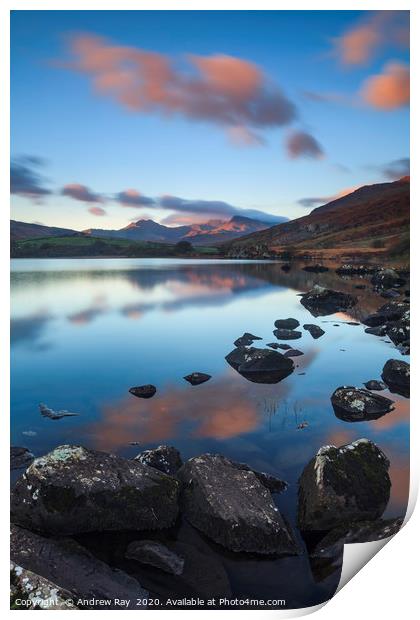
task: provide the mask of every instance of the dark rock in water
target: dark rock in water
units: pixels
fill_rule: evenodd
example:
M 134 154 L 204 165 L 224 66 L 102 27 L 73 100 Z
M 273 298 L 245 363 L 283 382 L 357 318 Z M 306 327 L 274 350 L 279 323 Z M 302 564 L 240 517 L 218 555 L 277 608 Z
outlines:
M 231 466 L 243 471 L 248 471 L 252 472 L 263 485 L 272 493 L 280 493 L 284 491 L 287 487 L 287 483 L 277 477 L 272 475 L 265 472 L 256 471 L 246 464 L 236 462 L 229 460 Z
M 269 343 L 265 346 L 267 346 L 271 348 L 276 350 L 277 349 L 278 349 L 282 348 L 280 344 L 276 343 Z
M 390 359 L 385 363 L 382 373 L 382 378 L 389 388 L 391 392 L 397 393 L 406 397 L 409 397 L 410 393 L 410 365 L 406 362 L 402 360 Z
M 301 351 L 296 349 L 290 349 L 283 355 L 286 357 L 297 357 L 305 354 Z
M 346 321 L 345 324 L 351 326 L 359 326 L 360 324 L 359 322 L 353 321 Z
M 246 346 L 250 346 L 256 340 L 262 340 L 262 338 L 247 332 L 245 332 L 242 336 L 235 341 L 234 344 L 237 347 Z
M 10 574 L 11 578 L 10 589 L 10 595 L 11 609 L 16 610 L 23 609 L 40 610 L 47 609 L 62 610 L 77 609 L 70 592 L 59 587 L 54 583 L 31 571 L 23 568 L 12 561 L 10 567 Z
M 377 312 L 366 317 L 363 321 L 363 323 L 371 327 L 380 326 L 387 323 L 400 320 L 409 308 L 409 302 L 404 300 L 400 301 L 395 300 L 387 303 L 377 310 Z
M 281 269 L 285 272 L 289 272 L 291 269 L 291 265 L 287 263 L 282 265 L 281 264 Z
M 81 414 L 67 411 L 68 410 L 59 410 L 57 411 L 52 409 L 43 403 L 39 403 L 39 409 L 42 416 L 51 419 L 56 420 L 61 419 L 65 417 L 71 417 L 78 416 Z
M 371 265 L 344 264 L 335 270 L 338 275 L 364 275 L 373 273 L 378 269 Z
M 146 399 L 150 398 L 154 396 L 156 392 L 156 388 L 154 385 L 148 384 L 144 385 L 130 388 L 129 391 L 131 394 L 137 397 Z
M 177 575 L 171 574 L 131 560 L 130 572 L 136 575 L 142 585 L 165 600 L 169 598 L 200 597 L 205 599 L 231 597 L 232 595 L 228 576 L 222 563 L 216 555 L 205 543 L 201 541 L 201 547 L 205 546 L 205 550 L 194 545 L 176 540 L 176 542 L 166 541 L 165 546 L 174 554 L 183 559 L 184 563 L 182 574 Z
M 292 347 L 289 345 L 285 343 L 281 343 L 276 347 L 279 349 L 284 350 L 286 351 L 291 349 Z
M 329 289 L 316 285 L 313 289 L 305 294 L 300 301 L 303 306 L 314 316 L 324 316 L 345 310 L 357 304 L 357 298 L 350 294 Z
M 280 328 L 275 330 L 274 329 L 273 333 L 278 339 L 283 340 L 291 340 L 301 338 L 302 334 L 302 332 L 293 330 L 291 329 Z
M 394 344 L 399 345 L 409 346 L 410 338 L 410 311 L 408 308 L 404 313 L 399 320 L 389 323 L 387 327 L 387 334 L 391 340 Z
M 151 540 L 132 541 L 128 546 L 125 555 L 126 559 L 132 559 L 144 564 L 150 565 L 172 575 L 181 575 L 184 568 L 184 559 L 160 542 Z
M 379 288 L 389 289 L 391 288 L 404 286 L 406 280 L 400 277 L 396 271 L 392 269 L 380 269 L 371 277 L 371 283 L 375 286 Z
M 304 326 L 303 324 L 303 329 L 307 330 L 315 340 L 322 336 L 325 332 L 323 329 L 318 326 L 314 324 L 305 324 Z
M 26 447 L 10 446 L 10 468 L 11 470 L 28 467 L 31 464 L 35 457 Z
M 331 400 L 335 413 L 338 418 L 348 422 L 352 422 L 374 420 L 388 413 L 394 409 L 394 401 L 379 395 L 373 394 L 367 390 L 348 386 L 350 387 L 338 387 L 331 396 Z
M 386 389 L 386 385 L 383 382 L 375 380 L 370 380 L 364 383 L 365 386 L 368 390 L 379 391 Z
M 197 372 L 193 372 L 193 373 L 184 377 L 184 379 L 192 385 L 194 386 L 199 385 L 211 379 L 211 376 L 205 373 Z
M 391 299 L 396 298 L 400 296 L 400 294 L 397 290 L 393 289 L 389 289 L 382 292 L 381 293 L 381 297 L 385 298 L 389 298 Z
M 159 529 L 172 526 L 178 514 L 179 481 L 157 470 L 135 461 L 78 446 L 63 445 L 56 448 L 45 456 L 36 459 L 17 482 L 13 490 L 11 502 L 11 522 L 50 535 L 62 535 L 102 531 Z
M 258 479 L 252 471 L 240 469 L 227 459 L 220 455 L 205 454 L 188 460 L 177 474 L 184 484 L 181 499 L 183 511 L 188 521 L 212 540 L 235 552 L 247 552 L 260 554 L 295 555 L 299 552 L 288 526 L 276 507 L 268 490 Z
M 304 271 L 316 273 L 320 273 L 329 271 L 329 268 L 323 265 L 319 264 L 314 264 L 316 265 L 308 265 L 302 268 Z
M 230 352 L 225 358 L 227 362 L 245 378 L 253 382 L 260 383 L 276 383 L 283 379 L 293 372 L 294 368 L 293 361 L 287 358 L 279 352 L 266 349 L 251 348 L 237 348 Z
M 144 451 L 135 457 L 134 460 L 138 461 L 143 464 L 151 467 L 170 475 L 175 475 L 178 470 L 183 464 L 179 451 L 175 448 L 171 446 L 161 445 L 154 449 Z
M 280 319 L 276 320 L 274 324 L 276 328 L 282 329 L 293 330 L 297 327 L 299 326 L 299 321 L 293 318 L 288 318 L 286 319 Z
M 399 518 L 386 520 L 379 519 L 374 521 L 361 521 L 353 522 L 343 526 L 335 528 L 324 537 L 320 541 L 311 552 L 311 557 L 326 558 L 334 559 L 342 553 L 344 544 L 371 542 L 384 539 L 394 535 L 400 530 L 404 519 L 400 516 Z
M 323 446 L 304 469 L 299 480 L 299 492 L 298 523 L 301 530 L 308 531 L 326 531 L 353 521 L 379 519 L 386 508 L 390 495 L 391 482 L 388 474 L 389 462 L 383 452 L 372 442 L 366 439 L 360 439 L 342 447 Z
M 382 337 L 386 335 L 387 331 L 386 325 L 378 325 L 380 326 L 373 327 L 369 327 L 365 329 L 365 333 L 373 335 Z
M 140 585 L 138 581 L 120 570 L 113 569 L 103 562 L 97 559 L 88 551 L 73 540 L 45 538 L 19 527 L 11 526 L 11 560 L 16 564 L 39 575 L 55 584 L 59 587 L 70 592 L 73 597 L 85 599 L 109 599 L 113 602 L 108 608 L 118 608 L 114 603 L 115 599 L 127 599 L 131 601 L 129 609 L 137 609 L 137 599 L 148 598 L 148 593 Z

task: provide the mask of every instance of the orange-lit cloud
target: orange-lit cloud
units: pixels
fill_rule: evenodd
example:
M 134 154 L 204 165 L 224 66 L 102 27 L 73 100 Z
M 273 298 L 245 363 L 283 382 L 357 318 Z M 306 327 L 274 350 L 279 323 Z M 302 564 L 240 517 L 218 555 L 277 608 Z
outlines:
M 392 62 L 385 65 L 382 73 L 369 77 L 362 86 L 361 93 L 362 100 L 369 105 L 376 108 L 386 110 L 390 110 L 409 105 L 410 95 L 410 76 L 408 66 L 402 63 L 396 62 Z
M 104 200 L 102 196 L 93 192 L 87 187 L 81 184 L 73 183 L 64 186 L 61 191 L 61 194 L 83 202 L 103 202 Z
M 99 216 L 104 216 L 106 215 L 106 211 L 101 207 L 95 206 L 94 207 L 90 207 L 88 210 L 92 215 Z

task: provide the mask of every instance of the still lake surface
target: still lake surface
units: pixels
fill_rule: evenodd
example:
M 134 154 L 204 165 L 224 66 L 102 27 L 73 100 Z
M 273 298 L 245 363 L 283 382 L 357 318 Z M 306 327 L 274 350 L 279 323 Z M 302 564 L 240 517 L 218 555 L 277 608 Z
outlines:
M 273 497 L 286 518 L 295 526 L 297 482 L 302 469 L 323 444 L 341 445 L 365 436 L 379 445 L 391 462 L 392 495 L 384 516 L 395 517 L 405 514 L 409 481 L 409 400 L 395 394 L 380 392 L 396 401 L 396 410 L 375 421 L 350 423 L 337 419 L 330 403 L 331 394 L 339 385 L 360 385 L 369 379 L 379 379 L 383 365 L 389 358 L 405 359 L 387 339 L 364 334 L 364 327 L 345 324 L 374 311 L 386 301 L 370 289 L 354 290 L 359 279 L 341 279 L 332 270 L 323 274 L 308 274 L 298 265 L 286 274 L 276 262 L 156 259 L 20 259 L 12 261 L 11 285 L 12 297 L 12 389 L 11 393 L 12 445 L 24 445 L 38 456 L 61 444 L 79 444 L 129 457 L 163 443 L 179 448 L 184 460 L 205 452 L 216 452 L 278 476 L 290 483 L 287 492 Z M 330 598 L 337 586 L 340 570 L 324 575 L 311 568 L 307 556 L 272 560 L 238 556 L 211 545 L 212 553 L 218 554 L 227 570 L 235 597 L 286 598 L 288 607 L 311 605 Z M 245 330 L 264 338 L 253 346 L 274 342 L 274 320 L 289 317 L 321 326 L 327 333 L 316 341 L 304 329 L 302 338 L 288 343 L 305 353 L 295 359 L 296 371 L 278 384 L 270 385 L 251 383 L 230 367 L 224 358 L 234 348 L 233 343 Z M 358 295 L 359 305 L 347 313 L 315 318 L 300 304 L 299 295 L 317 283 Z M 81 416 L 54 421 L 42 418 L 37 407 L 42 401 L 52 408 L 79 412 Z M 158 386 L 156 396 L 144 401 L 128 394 L 129 387 L 149 383 Z M 209 373 L 213 379 L 193 388 L 182 377 L 194 371 Z M 309 425 L 299 430 L 302 421 Z M 137 440 L 141 446 L 129 446 Z

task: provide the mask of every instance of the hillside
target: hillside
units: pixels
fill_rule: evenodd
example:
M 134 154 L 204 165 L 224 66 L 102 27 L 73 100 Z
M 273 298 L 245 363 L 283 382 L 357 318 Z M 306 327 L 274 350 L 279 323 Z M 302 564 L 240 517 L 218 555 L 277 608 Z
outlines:
M 66 236 L 77 236 L 81 234 L 80 232 L 70 229 L 46 226 L 45 225 L 29 223 L 11 220 L 10 225 L 10 236 L 12 241 L 17 240 L 33 238 L 40 238 L 48 236 L 53 236 L 57 237 Z
M 311 255 L 326 256 L 381 254 L 392 252 L 400 245 L 401 254 L 408 250 L 410 185 L 409 178 L 406 177 L 395 182 L 366 186 L 316 209 L 308 215 L 244 237 L 224 246 L 225 253 L 232 257 L 254 257 L 265 254 Z

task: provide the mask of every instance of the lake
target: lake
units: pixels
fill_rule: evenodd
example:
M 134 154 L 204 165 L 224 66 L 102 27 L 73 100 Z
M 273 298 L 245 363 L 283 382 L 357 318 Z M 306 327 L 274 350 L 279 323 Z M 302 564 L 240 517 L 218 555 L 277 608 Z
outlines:
M 12 305 L 11 409 L 12 421 L 12 445 L 25 446 L 38 456 L 61 444 L 71 443 L 133 457 L 141 451 L 164 443 L 178 448 L 184 460 L 206 452 L 219 453 L 286 480 L 290 485 L 285 493 L 273 496 L 282 513 L 295 528 L 298 477 L 307 463 L 324 444 L 342 445 L 362 437 L 373 440 L 390 459 L 391 497 L 384 517 L 398 517 L 406 511 L 409 480 L 409 400 L 386 391 L 380 393 L 396 401 L 396 410 L 375 421 L 348 423 L 336 418 L 329 397 L 340 385 L 360 385 L 371 379 L 380 379 L 383 364 L 390 358 L 405 359 L 388 339 L 365 334 L 363 325 L 347 325 L 376 309 L 386 301 L 370 289 L 356 291 L 353 286 L 362 279 L 342 279 L 332 270 L 322 274 L 305 273 L 299 264 L 286 274 L 277 262 L 163 259 L 18 259 L 12 261 L 11 285 Z M 341 570 L 321 572 L 311 565 L 305 553 L 298 557 L 278 559 L 234 555 L 210 543 L 211 552 L 221 559 L 229 576 L 234 597 L 286 598 L 288 608 L 314 605 L 333 596 Z M 233 342 L 246 331 L 264 338 L 253 346 L 261 346 L 277 340 L 273 335 L 275 319 L 291 317 L 321 326 L 327 333 L 315 341 L 306 330 L 292 345 L 305 353 L 295 359 L 296 371 L 278 384 L 270 385 L 249 382 L 226 363 L 225 356 L 234 348 Z M 360 304 L 347 313 L 315 318 L 300 304 L 299 293 L 309 290 L 316 283 L 358 295 Z M 54 421 L 41 417 L 37 407 L 41 401 L 50 407 L 78 412 L 81 416 Z M 128 393 L 129 387 L 151 383 L 157 386 L 157 394 L 150 400 L 138 399 Z M 197 370 L 213 376 L 209 382 L 193 388 L 182 377 Z M 183 523 L 183 537 L 199 536 Z

